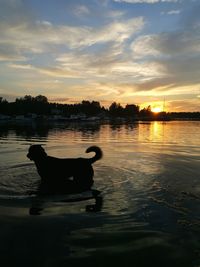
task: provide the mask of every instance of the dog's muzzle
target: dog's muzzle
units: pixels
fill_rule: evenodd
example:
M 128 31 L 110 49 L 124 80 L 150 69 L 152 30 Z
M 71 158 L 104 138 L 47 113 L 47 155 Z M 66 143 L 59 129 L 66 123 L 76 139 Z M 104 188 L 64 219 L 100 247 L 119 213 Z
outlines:
M 30 153 L 28 153 L 27 156 L 30 160 L 32 160 L 32 156 L 31 158 Z

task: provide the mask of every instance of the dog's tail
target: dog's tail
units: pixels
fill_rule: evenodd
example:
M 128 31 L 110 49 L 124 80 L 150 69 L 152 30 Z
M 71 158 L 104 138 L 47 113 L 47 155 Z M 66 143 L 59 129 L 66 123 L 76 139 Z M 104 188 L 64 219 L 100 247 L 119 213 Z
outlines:
M 89 159 L 91 164 L 98 160 L 100 160 L 102 158 L 103 154 L 102 150 L 98 147 L 96 146 L 92 146 L 88 148 L 87 147 L 86 153 L 93 152 L 95 152 L 95 156 Z

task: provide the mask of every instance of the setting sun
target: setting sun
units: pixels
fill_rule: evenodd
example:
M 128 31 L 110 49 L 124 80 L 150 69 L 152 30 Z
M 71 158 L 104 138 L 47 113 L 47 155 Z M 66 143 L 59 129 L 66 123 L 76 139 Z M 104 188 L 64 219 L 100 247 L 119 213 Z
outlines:
M 152 112 L 157 113 L 162 112 L 162 108 L 157 106 L 158 107 L 152 107 Z

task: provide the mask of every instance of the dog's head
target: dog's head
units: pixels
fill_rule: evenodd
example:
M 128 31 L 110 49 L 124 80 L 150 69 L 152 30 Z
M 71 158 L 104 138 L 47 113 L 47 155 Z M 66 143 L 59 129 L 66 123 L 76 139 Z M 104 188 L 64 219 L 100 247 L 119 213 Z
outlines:
M 35 161 L 35 160 L 43 158 L 47 156 L 46 152 L 45 151 L 42 147 L 41 145 L 31 145 L 28 152 L 27 157 L 31 160 Z

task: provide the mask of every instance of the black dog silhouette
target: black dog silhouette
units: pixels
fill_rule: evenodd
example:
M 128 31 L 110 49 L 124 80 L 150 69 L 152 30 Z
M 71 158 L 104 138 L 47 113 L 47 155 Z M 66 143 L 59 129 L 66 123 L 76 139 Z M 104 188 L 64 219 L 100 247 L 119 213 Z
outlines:
M 39 193 L 43 194 L 72 193 L 79 193 L 85 191 L 90 190 L 94 182 L 93 177 L 94 173 L 92 165 L 97 160 L 101 159 L 103 154 L 101 149 L 96 146 L 92 146 L 87 149 L 85 153 L 95 152 L 95 156 L 91 158 L 58 158 L 46 155 L 47 154 L 41 145 L 32 145 L 29 149 L 27 156 L 30 160 L 33 160 L 37 168 L 38 173 L 41 178 L 41 183 L 39 189 Z

